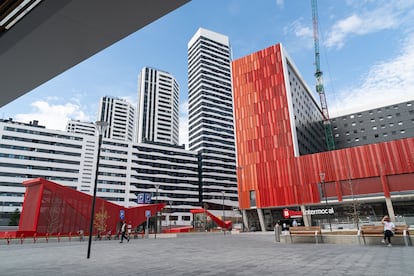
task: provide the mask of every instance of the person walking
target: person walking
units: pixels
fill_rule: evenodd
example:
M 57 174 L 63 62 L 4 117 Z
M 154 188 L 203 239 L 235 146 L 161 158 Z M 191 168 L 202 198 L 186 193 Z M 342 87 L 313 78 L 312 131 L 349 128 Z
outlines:
M 126 221 L 124 221 L 122 222 L 121 231 L 121 239 L 120 243 L 124 243 L 123 242 L 124 237 L 129 243 L 129 238 L 126 234 L 127 228 Z
M 391 237 L 394 235 L 395 225 L 393 222 L 391 222 L 389 217 L 385 215 L 381 221 L 384 226 L 384 237 L 382 241 L 384 244 L 388 241 L 388 247 L 390 247 L 392 246 L 391 241 Z

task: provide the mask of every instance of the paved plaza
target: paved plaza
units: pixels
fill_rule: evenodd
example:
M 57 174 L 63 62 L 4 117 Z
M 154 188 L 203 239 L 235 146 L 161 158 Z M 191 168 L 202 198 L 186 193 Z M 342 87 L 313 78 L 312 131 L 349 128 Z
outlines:
M 157 239 L 133 239 L 128 243 L 120 244 L 118 240 L 95 241 L 92 243 L 90 260 L 86 258 L 88 242 L 76 240 L 59 242 L 55 241 L 31 243 L 27 241 L 22 244 L 16 243 L 7 245 L 4 240 L 0 240 L 0 276 L 17 275 L 118 275 L 272 275 L 400 275 L 414 275 L 414 247 L 396 246 L 388 248 L 381 245 L 372 246 L 322 244 L 283 244 L 275 242 L 273 234 L 269 233 L 213 234 L 189 234 L 167 239 L 158 234 Z

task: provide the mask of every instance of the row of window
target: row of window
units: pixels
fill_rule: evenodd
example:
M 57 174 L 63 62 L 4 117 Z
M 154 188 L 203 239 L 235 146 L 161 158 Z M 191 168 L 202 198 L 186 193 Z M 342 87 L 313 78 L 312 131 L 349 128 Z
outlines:
M 389 136 L 389 133 L 385 132 L 386 133 L 378 134 L 374 134 L 374 138 L 387 137 Z M 354 142 L 359 142 L 361 138 L 357 137 L 352 140 L 353 139 L 347 139 L 348 144 L 349 143 Z M 397 135 L 397 132 L 392 130 L 391 135 Z M 367 136 L 362 136 L 362 140 L 367 140 Z M 406 132 L 405 130 L 401 130 L 400 133 L 402 134 Z M 335 137 L 339 137 L 339 134 L 335 134 Z

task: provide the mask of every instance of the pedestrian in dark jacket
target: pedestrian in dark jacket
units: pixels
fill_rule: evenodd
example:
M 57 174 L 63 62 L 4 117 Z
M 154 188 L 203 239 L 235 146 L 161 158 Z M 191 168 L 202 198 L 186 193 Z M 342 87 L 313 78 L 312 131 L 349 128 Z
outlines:
M 129 243 L 129 236 L 126 235 L 127 227 L 126 223 L 124 220 L 121 227 L 121 239 L 120 243 L 124 243 L 123 242 L 124 237 Z

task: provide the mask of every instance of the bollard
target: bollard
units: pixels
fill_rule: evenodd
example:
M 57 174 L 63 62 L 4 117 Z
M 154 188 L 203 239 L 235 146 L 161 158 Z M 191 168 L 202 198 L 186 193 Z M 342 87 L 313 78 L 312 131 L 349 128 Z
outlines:
M 71 237 L 72 233 L 70 231 L 68 237 L 69 241 L 71 241 Z
M 6 232 L 6 237 L 8 246 L 10 243 L 10 236 L 8 232 Z
M 57 236 L 58 242 L 60 242 L 61 235 L 59 231 Z
M 46 233 L 45 237 L 46 241 L 46 243 L 48 243 L 49 235 L 49 233 Z
M 37 233 L 34 233 L 33 238 L 33 242 L 36 243 L 37 239 Z
M 281 227 L 280 226 L 277 222 L 274 229 L 275 233 L 275 240 L 276 242 L 280 242 Z
M 20 241 L 22 245 L 23 244 L 24 238 L 24 234 L 22 233 L 20 237 Z

